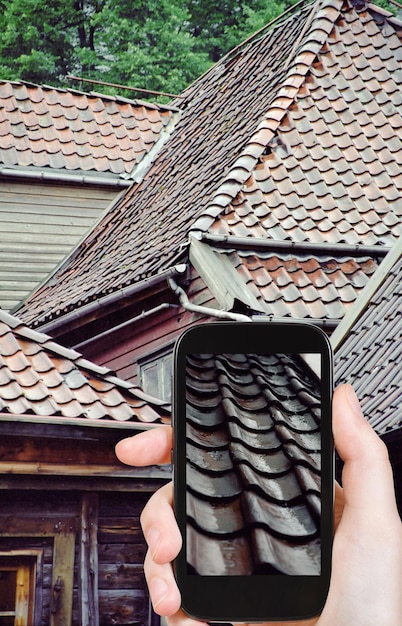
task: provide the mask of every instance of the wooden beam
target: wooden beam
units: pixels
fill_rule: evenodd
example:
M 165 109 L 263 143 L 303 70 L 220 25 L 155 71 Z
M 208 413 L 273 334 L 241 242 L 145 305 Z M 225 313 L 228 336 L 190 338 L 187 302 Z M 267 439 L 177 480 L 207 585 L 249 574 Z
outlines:
M 83 477 L 124 478 L 166 478 L 167 474 L 163 469 L 156 466 L 145 468 L 140 468 L 139 472 L 134 468 L 122 465 L 82 465 L 32 462 L 0 462 L 0 474 L 19 475 L 24 474 L 32 476 L 60 476 Z
M 158 477 L 145 477 L 134 475 L 125 478 L 81 477 L 64 477 L 60 481 L 60 477 L 56 475 L 42 477 L 25 475 L 0 475 L 0 490 L 7 490 L 20 489 L 30 491 L 56 491 L 60 492 L 73 490 L 80 491 L 117 492 L 142 493 L 152 493 L 171 480 L 171 472 L 167 470 L 164 472 L 158 472 Z
M 50 626 L 71 626 L 72 620 L 73 590 L 74 566 L 75 544 L 75 533 L 55 534 L 54 541 L 53 566 L 52 575 L 52 596 L 50 618 Z
M 81 626 L 99 626 L 98 580 L 98 531 L 99 499 L 97 493 L 83 493 L 82 498 L 81 532 L 80 565 Z
M 16 515 L 13 515 L 0 511 L 0 537 L 52 537 L 58 534 L 67 534 L 76 532 L 77 520 L 74 516 L 67 520 L 57 521 L 57 528 L 54 519 L 41 519 L 40 521 L 35 517 L 30 518 L 26 517 L 21 518 Z

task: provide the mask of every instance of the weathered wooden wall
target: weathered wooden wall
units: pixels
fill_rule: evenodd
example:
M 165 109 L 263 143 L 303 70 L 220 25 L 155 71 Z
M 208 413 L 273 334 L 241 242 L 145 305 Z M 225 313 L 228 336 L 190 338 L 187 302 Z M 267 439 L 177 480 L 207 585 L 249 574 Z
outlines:
M 54 584 L 55 568 L 57 556 L 55 548 L 57 544 L 63 551 L 62 543 L 67 536 L 72 538 L 68 545 L 73 546 L 74 554 L 72 555 L 74 564 L 77 547 L 76 537 L 79 524 L 79 495 L 72 493 L 38 492 L 28 492 L 24 490 L 0 491 L 0 553 L 6 553 L 10 551 L 36 551 L 41 554 L 40 563 L 40 570 L 37 575 L 35 618 L 35 626 L 47 626 L 51 625 L 50 612 L 52 589 Z M 72 596 L 78 587 L 78 572 L 74 566 L 73 578 L 66 585 L 65 592 Z
M 84 184 L 43 183 L 39 181 L 24 181 L 8 180 L 3 176 L 1 181 L 0 195 L 0 304 L 5 310 L 10 310 L 38 285 L 65 257 L 89 230 L 98 218 L 106 209 L 119 192 L 117 188 L 110 188 Z
M 150 492 L 84 492 L 7 490 L 0 492 L 0 554 L 6 554 L 12 551 L 34 551 L 41 553 L 40 570 L 37 574 L 35 626 L 64 625 L 83 626 L 83 619 L 96 605 L 99 612 L 99 626 L 126 626 L 130 625 L 147 626 L 151 619 L 148 593 L 143 572 L 143 562 L 146 548 L 139 522 L 140 513 L 149 496 Z M 71 597 L 71 607 L 52 614 L 52 591 L 60 571 L 55 573 L 54 568 L 61 568 L 60 559 L 65 563 L 70 559 L 74 567 L 70 581 L 67 574 L 62 572 L 63 584 L 63 593 Z M 93 536 L 92 555 L 88 558 L 83 554 L 84 534 L 84 512 L 88 498 L 93 510 L 87 518 L 92 526 Z M 82 580 L 96 577 L 94 602 L 82 591 L 89 587 Z M 90 560 L 96 571 L 87 566 Z M 66 549 L 72 550 L 72 554 L 66 554 Z M 70 536 L 73 542 L 65 541 Z M 89 624 L 97 623 L 95 618 Z
M 116 624 L 128 625 L 132 624 L 147 625 L 149 617 L 149 603 L 143 570 L 143 563 L 146 548 L 139 522 L 139 515 L 150 494 L 118 494 L 102 493 L 99 498 L 98 545 L 99 573 L 99 602 L 100 626 L 112 626 Z

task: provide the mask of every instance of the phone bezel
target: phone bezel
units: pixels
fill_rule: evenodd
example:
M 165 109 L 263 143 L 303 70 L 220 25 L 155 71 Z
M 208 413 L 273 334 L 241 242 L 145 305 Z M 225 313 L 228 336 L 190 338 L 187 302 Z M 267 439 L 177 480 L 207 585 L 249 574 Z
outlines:
M 174 564 L 175 577 L 182 597 L 182 608 L 190 617 L 207 621 L 246 622 L 276 620 L 307 619 L 321 613 L 328 591 L 330 578 L 333 531 L 333 502 L 334 462 L 331 404 L 333 387 L 331 346 L 328 337 L 317 327 L 311 324 L 294 322 L 221 322 L 199 324 L 188 329 L 177 340 L 174 352 L 173 412 L 174 438 L 173 464 L 174 472 L 174 510 L 183 540 L 183 546 Z M 322 463 L 321 491 L 322 495 L 321 530 L 322 558 L 320 576 L 257 575 L 253 576 L 198 576 L 187 573 L 186 552 L 186 423 L 179 415 L 185 415 L 185 355 L 193 353 L 319 353 L 321 357 L 321 385 L 322 419 L 321 425 Z

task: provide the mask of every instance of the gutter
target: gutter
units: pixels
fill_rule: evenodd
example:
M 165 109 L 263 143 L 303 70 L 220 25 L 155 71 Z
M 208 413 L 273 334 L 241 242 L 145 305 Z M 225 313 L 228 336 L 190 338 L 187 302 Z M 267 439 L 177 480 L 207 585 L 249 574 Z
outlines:
M 226 235 L 203 233 L 193 233 L 192 236 L 199 240 L 209 244 L 213 244 L 225 248 L 231 248 L 247 250 L 290 251 L 301 252 L 305 253 L 312 252 L 324 254 L 330 254 L 334 256 L 343 256 L 346 254 L 352 256 L 378 256 L 385 257 L 390 250 L 390 247 L 375 245 L 353 244 L 348 244 L 340 243 L 336 244 L 307 242 L 294 242 L 286 240 L 280 241 L 254 237 L 244 237 L 232 235 Z
M 160 273 L 128 286 L 124 287 L 113 293 L 92 301 L 87 304 L 61 316 L 61 317 L 39 326 L 41 332 L 46 333 L 53 333 L 61 329 L 67 325 L 80 320 L 84 317 L 102 310 L 105 306 L 109 306 L 117 304 L 123 299 L 132 297 L 132 296 L 162 283 L 172 277 L 183 275 L 186 271 L 188 267 L 184 264 L 179 264 Z
M 93 185 L 108 187 L 128 188 L 132 185 L 133 181 L 120 178 L 112 178 L 64 173 L 49 171 L 49 172 L 7 168 L 0 168 L 0 175 L 13 178 L 36 180 L 36 181 L 51 182 L 74 184 Z

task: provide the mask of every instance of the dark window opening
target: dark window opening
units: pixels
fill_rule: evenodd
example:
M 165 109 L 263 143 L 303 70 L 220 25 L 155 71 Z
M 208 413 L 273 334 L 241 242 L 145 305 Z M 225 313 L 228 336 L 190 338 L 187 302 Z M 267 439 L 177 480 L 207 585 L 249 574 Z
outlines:
M 140 385 L 145 392 L 154 397 L 168 402 L 171 400 L 172 384 L 172 348 L 167 351 L 161 351 L 148 356 L 138 362 Z

